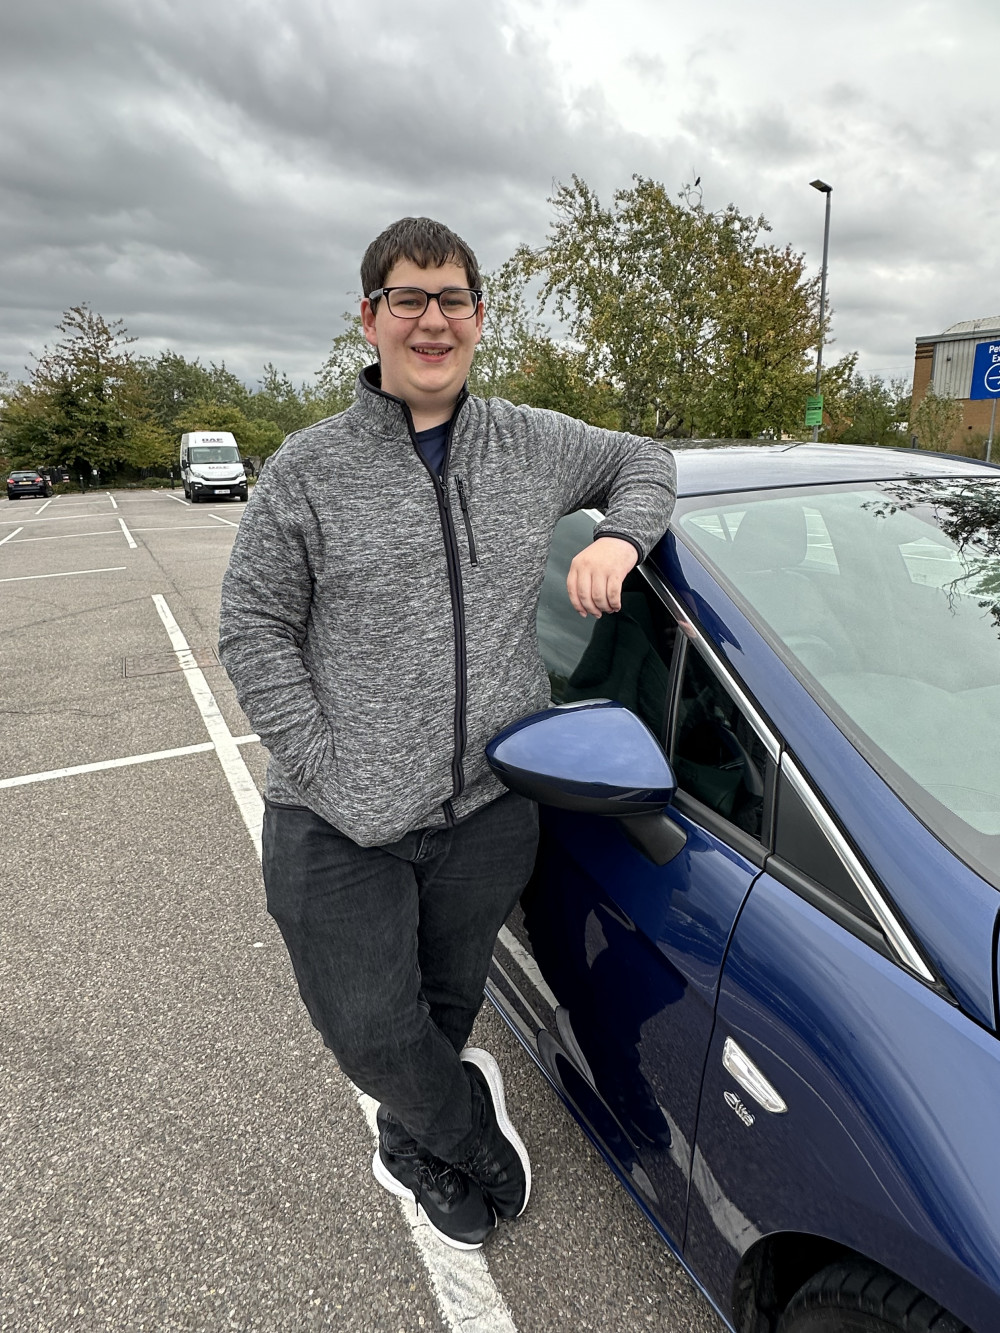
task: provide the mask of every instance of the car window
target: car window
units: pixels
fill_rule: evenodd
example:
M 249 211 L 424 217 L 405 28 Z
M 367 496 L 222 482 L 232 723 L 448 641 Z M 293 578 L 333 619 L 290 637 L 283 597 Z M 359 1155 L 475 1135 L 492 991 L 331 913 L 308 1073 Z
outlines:
M 537 629 L 540 650 L 547 668 L 553 702 L 564 703 L 593 698 L 613 698 L 640 716 L 663 744 L 666 738 L 670 685 L 670 664 L 677 633 L 676 624 L 638 570 L 633 570 L 623 583 L 621 612 L 596 619 L 581 617 L 572 607 L 566 589 L 566 577 L 574 555 L 592 541 L 594 518 L 580 512 L 560 521 L 552 544 L 538 610 Z
M 875 927 L 876 918 L 823 831 L 784 773 L 779 778 L 775 826 L 774 855 L 786 866 L 806 877 L 809 885 L 795 884 L 800 891 L 810 887 L 818 889 L 848 911 L 853 916 Z M 772 873 L 779 873 L 781 867 L 772 862 L 768 865 Z
M 676 523 L 685 541 L 713 566 L 718 578 L 843 732 L 923 824 L 979 874 L 1000 888 L 1000 677 L 997 667 L 1000 615 L 1000 483 L 991 477 L 967 480 L 938 478 L 824 485 L 802 489 L 693 498 L 678 503 Z
M 670 756 L 680 790 L 759 841 L 766 841 L 765 816 L 768 758 L 764 745 L 740 708 L 697 649 L 688 644 L 684 657 Z

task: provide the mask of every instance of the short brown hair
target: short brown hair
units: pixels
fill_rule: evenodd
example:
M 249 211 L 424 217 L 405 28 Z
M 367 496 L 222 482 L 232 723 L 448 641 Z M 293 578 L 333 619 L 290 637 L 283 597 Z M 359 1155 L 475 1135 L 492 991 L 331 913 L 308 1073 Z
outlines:
M 393 267 L 402 259 L 407 259 L 423 268 L 440 266 L 450 262 L 461 264 L 464 268 L 470 288 L 480 289 L 481 281 L 478 263 L 472 250 L 458 235 L 442 224 L 426 217 L 405 217 L 391 224 L 368 246 L 361 264 L 362 291 L 364 296 L 384 285 Z

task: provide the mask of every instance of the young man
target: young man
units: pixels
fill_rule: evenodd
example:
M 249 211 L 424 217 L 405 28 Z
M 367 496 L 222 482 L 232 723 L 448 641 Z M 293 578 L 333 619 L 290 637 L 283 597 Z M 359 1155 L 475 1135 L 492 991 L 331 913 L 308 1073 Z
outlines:
M 559 414 L 471 397 L 465 386 L 484 316 L 476 258 L 460 237 L 433 220 L 406 218 L 389 227 L 370 245 L 362 263 L 364 331 L 379 360 L 360 375 L 353 407 L 289 437 L 261 475 L 240 526 L 223 586 L 220 653 L 246 714 L 269 752 L 262 865 L 268 906 L 283 935 L 309 1016 L 348 1077 L 380 1102 L 375 1178 L 395 1194 L 414 1197 L 441 1239 L 460 1248 L 476 1248 L 502 1218 L 520 1215 L 531 1191 L 528 1155 L 507 1117 L 499 1069 L 487 1052 L 465 1046 L 482 999 L 493 943 L 531 872 L 538 835 L 535 805 L 503 789 L 485 763 L 484 745 L 501 727 L 549 702 L 548 680 L 537 649 L 534 621 L 550 538 L 560 517 L 599 500 L 607 514 L 570 570 L 567 595 L 582 616 L 618 611 L 622 580 L 663 533 L 674 501 L 673 457 L 658 442 L 592 428 Z

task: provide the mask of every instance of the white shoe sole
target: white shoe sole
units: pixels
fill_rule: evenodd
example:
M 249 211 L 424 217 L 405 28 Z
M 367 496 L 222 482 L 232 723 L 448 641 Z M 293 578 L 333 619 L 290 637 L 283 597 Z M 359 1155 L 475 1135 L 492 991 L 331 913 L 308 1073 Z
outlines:
M 479 1048 L 466 1047 L 460 1054 L 461 1061 L 473 1064 L 485 1075 L 492 1098 L 498 1125 L 503 1135 L 513 1146 L 522 1164 L 526 1182 L 524 1203 L 516 1216 L 522 1215 L 527 1205 L 531 1188 L 531 1169 L 526 1147 L 507 1116 L 502 1077 L 496 1061 L 487 1051 Z
M 377 1148 L 373 1158 L 372 1168 L 374 1177 L 379 1184 L 389 1192 L 400 1198 L 415 1202 L 415 1195 L 393 1176 L 383 1164 Z M 479 1250 L 483 1242 L 475 1243 L 462 1242 L 447 1235 L 435 1227 L 418 1201 L 416 1207 L 418 1218 L 426 1222 L 434 1236 L 449 1247 L 464 1251 Z

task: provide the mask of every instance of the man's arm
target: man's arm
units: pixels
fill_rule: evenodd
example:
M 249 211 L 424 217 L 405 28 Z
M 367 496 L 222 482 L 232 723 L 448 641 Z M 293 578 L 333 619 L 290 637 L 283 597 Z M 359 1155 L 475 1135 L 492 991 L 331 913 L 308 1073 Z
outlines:
M 295 786 L 306 787 L 322 774 L 333 756 L 333 738 L 303 659 L 303 648 L 312 600 L 311 550 L 319 548 L 314 516 L 293 481 L 272 465 L 256 486 L 242 520 L 222 586 L 219 653 L 246 716 L 281 770 Z
M 676 467 L 672 453 L 661 441 L 603 429 L 555 413 L 537 411 L 534 416 L 545 446 L 558 465 L 564 514 L 595 504 L 604 509 L 604 517 L 595 529 L 595 541 L 573 559 L 566 586 L 573 607 L 582 615 L 599 615 L 620 610 L 622 582 L 636 563 L 645 558 L 667 528 L 676 495 Z

